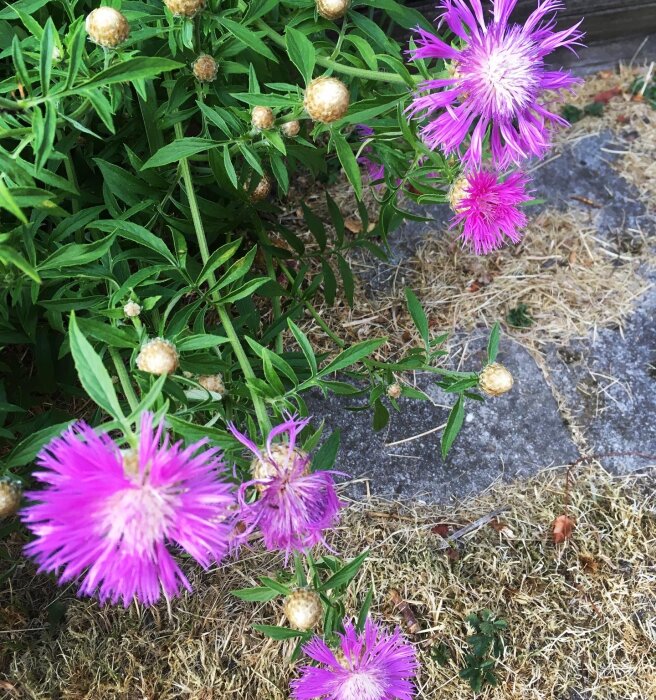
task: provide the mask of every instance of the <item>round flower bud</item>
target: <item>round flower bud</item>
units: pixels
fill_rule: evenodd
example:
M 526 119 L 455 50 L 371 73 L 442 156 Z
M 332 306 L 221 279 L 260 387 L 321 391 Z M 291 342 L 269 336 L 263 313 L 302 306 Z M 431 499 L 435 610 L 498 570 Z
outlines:
M 203 10 L 206 4 L 206 0 L 164 0 L 164 3 L 175 17 L 185 17 L 190 18 L 195 16 L 199 12 Z
M 318 13 L 323 17 L 330 20 L 338 19 L 344 16 L 349 6 L 349 0 L 316 0 L 316 5 Z
M 479 386 L 482 391 L 489 396 L 496 397 L 508 392 L 512 389 L 513 383 L 513 378 L 509 370 L 499 363 L 493 363 L 486 366 L 479 375 Z
M 21 499 L 21 487 L 19 482 L 9 477 L 4 477 L 0 479 L 0 519 L 12 516 L 16 513 L 19 507 Z
M 468 191 L 467 191 L 469 183 L 466 177 L 462 176 L 455 181 L 451 187 L 448 194 L 449 200 L 452 210 L 456 213 L 460 213 L 464 210 L 461 204 L 462 200 L 468 195 Z
M 272 191 L 272 181 L 268 175 L 264 175 L 259 181 L 256 187 L 250 194 L 251 201 L 256 202 L 266 200 Z
M 218 64 L 212 56 L 206 54 L 202 54 L 192 63 L 192 68 L 195 78 L 202 82 L 211 82 L 216 79 L 218 71 Z
M 138 369 L 144 372 L 159 375 L 172 373 L 177 369 L 179 362 L 179 356 L 175 347 L 170 341 L 160 338 L 155 338 L 145 343 L 142 347 L 136 361 Z
M 300 131 L 301 126 L 299 120 L 292 120 L 294 121 L 287 122 L 281 125 L 281 130 L 284 136 L 292 138 L 298 135 Z
M 275 125 L 275 118 L 271 108 L 262 106 L 255 106 L 252 111 L 251 115 L 251 119 L 253 127 L 258 130 L 270 129 Z
M 387 396 L 391 399 L 399 399 L 402 393 L 402 388 L 400 384 L 395 382 L 388 387 L 387 392 Z
M 272 457 L 270 460 L 265 457 L 264 459 L 256 458 L 252 461 L 250 468 L 253 479 L 263 481 L 272 478 L 280 473 L 291 471 L 296 460 L 308 460 L 308 453 L 296 447 L 291 453 L 287 444 L 274 444 L 271 449 Z M 309 473 L 308 467 L 304 473 Z
M 301 631 L 306 631 L 313 628 L 320 621 L 323 611 L 322 604 L 320 596 L 315 591 L 301 590 L 297 590 L 287 597 L 284 606 L 284 612 L 289 622 L 292 627 Z
M 198 378 L 198 384 L 208 391 L 213 393 L 224 394 L 225 392 L 225 387 L 221 373 L 213 375 L 203 375 Z
M 305 92 L 304 105 L 310 117 L 316 122 L 327 123 L 333 122 L 343 117 L 348 111 L 350 97 L 348 89 L 344 83 L 335 77 L 320 77 L 313 80 L 307 87 Z
M 138 317 L 140 314 L 142 309 L 140 305 L 133 301 L 129 301 L 124 305 L 123 309 L 125 316 L 131 318 Z
M 130 31 L 129 25 L 125 17 L 118 11 L 110 7 L 103 6 L 92 10 L 86 18 L 85 23 L 86 31 L 91 41 L 105 48 L 115 48 L 127 39 Z

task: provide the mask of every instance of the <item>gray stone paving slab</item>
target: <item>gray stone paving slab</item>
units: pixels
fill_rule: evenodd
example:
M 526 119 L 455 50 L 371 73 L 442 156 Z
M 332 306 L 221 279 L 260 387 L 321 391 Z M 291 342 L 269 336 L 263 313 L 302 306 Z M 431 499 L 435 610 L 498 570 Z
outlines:
M 592 340 L 570 344 L 566 347 L 552 347 L 547 355 L 554 383 L 564 397 L 590 448 L 596 454 L 611 452 L 639 452 L 656 455 L 656 287 L 652 287 L 626 325 L 623 334 L 616 330 L 601 329 Z M 656 459 L 646 461 L 637 457 L 625 457 L 600 460 L 606 467 L 618 472 L 629 472 L 656 463 Z
M 483 491 L 498 479 L 508 480 L 530 476 L 546 466 L 567 463 L 577 458 L 578 453 L 560 416 L 554 399 L 538 367 L 527 351 L 514 342 L 505 339 L 499 358 L 514 374 L 516 383 L 511 393 L 496 399 L 489 399 L 483 404 L 473 401 L 467 403 L 465 425 L 445 463 L 440 456 L 441 430 L 400 444 L 391 444 L 431 430 L 445 423 L 453 399 L 436 386 L 431 375 L 421 375 L 418 384 L 434 401 L 401 400 L 401 413 L 392 412 L 389 426 L 377 434 L 371 430 L 371 411 L 348 411 L 341 397 L 322 398 L 320 394 L 307 397 L 308 408 L 318 418 L 325 419 L 328 430 L 340 429 L 342 437 L 338 468 L 357 478 L 368 478 L 371 493 L 398 498 L 422 499 L 431 502 L 445 502 Z M 484 357 L 485 339 L 468 342 L 469 349 L 463 368 L 478 370 Z M 364 485 L 355 485 L 352 494 L 363 493 Z

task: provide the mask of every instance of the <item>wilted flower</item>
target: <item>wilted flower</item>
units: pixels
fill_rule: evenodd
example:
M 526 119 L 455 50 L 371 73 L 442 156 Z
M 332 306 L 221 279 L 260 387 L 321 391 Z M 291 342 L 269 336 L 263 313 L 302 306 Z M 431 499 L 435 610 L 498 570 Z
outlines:
M 212 82 L 216 79 L 218 72 L 218 65 L 215 59 L 211 56 L 207 54 L 200 54 L 192 64 L 192 71 L 197 80 L 201 82 Z
M 18 510 L 21 500 L 22 489 L 19 481 L 10 477 L 0 477 L 0 519 L 12 516 Z
M 257 130 L 271 129 L 275 123 L 275 117 L 271 108 L 264 106 L 256 106 L 252 108 L 251 117 L 251 122 L 253 127 Z
M 311 81 L 306 89 L 304 99 L 304 106 L 309 115 L 315 122 L 330 123 L 342 118 L 347 114 L 350 101 L 350 94 L 346 85 L 338 78 L 322 76 Z
M 292 592 L 286 599 L 284 606 L 285 615 L 290 625 L 294 628 L 299 630 L 306 631 L 314 627 L 320 621 L 323 611 L 322 602 L 319 594 L 314 591 L 302 589 Z
M 43 449 L 38 458 L 41 469 L 33 475 L 45 488 L 25 494 L 31 504 L 22 511 L 22 518 L 36 538 L 25 550 L 38 561 L 40 571 L 58 572 L 60 584 L 81 577 L 80 595 L 96 595 L 101 602 L 122 600 L 126 607 L 134 597 L 143 604 L 154 604 L 163 592 L 168 598 L 177 595 L 182 587 L 191 590 L 190 584 L 169 550 L 170 543 L 178 546 L 205 568 L 224 557 L 228 550 L 232 531 L 231 512 L 235 499 L 230 486 L 218 479 L 223 467 L 217 448 L 199 451 L 205 440 L 183 448 L 180 442 L 171 445 L 167 435 L 161 445 L 162 425 L 154 429 L 152 413 L 143 413 L 141 421 L 138 450 L 122 452 L 107 434 L 99 435 L 83 422 L 69 429 Z
M 310 420 L 287 416 L 287 420 L 273 429 L 267 438 L 265 451 L 260 451 L 256 444 L 230 424 L 230 432 L 257 457 L 257 462 L 267 465 L 267 469 L 257 469 L 253 479 L 242 484 L 239 490 L 241 509 L 240 516 L 250 531 L 258 527 L 262 534 L 265 547 L 270 550 L 283 550 L 288 556 L 294 551 L 304 551 L 319 543 L 324 541 L 324 532 L 335 524 L 341 504 L 337 496 L 332 473 L 327 471 L 309 472 L 310 457 L 296 447 L 298 437 Z M 258 498 L 250 503 L 246 501 L 245 495 L 247 488 L 256 486 L 259 494 Z M 286 441 L 274 443 L 275 438 L 286 434 Z
M 508 392 L 512 389 L 514 383 L 512 374 L 506 367 L 499 363 L 491 363 L 486 366 L 479 375 L 479 386 L 482 391 L 489 396 L 494 397 L 498 397 Z
M 174 373 L 179 364 L 179 355 L 174 344 L 167 340 L 162 338 L 155 338 L 144 343 L 136 359 L 136 364 L 139 370 L 148 373 L 159 375 Z
M 431 150 L 440 146 L 448 154 L 458 151 L 471 132 L 471 137 L 463 159 L 469 167 L 480 166 L 482 159 L 483 142 L 489 131 L 491 153 L 496 165 L 502 168 L 532 156 L 542 157 L 550 146 L 550 131 L 553 124 L 569 125 L 565 119 L 545 107 L 541 100 L 545 92 L 570 89 L 580 81 L 567 71 L 547 69 L 544 58 L 559 47 L 573 48 L 583 38 L 578 25 L 556 32 L 554 13 L 563 8 L 561 0 L 543 0 L 523 25 L 511 24 L 508 19 L 518 0 L 493 0 L 493 21 L 486 23 L 480 0 L 442 0 L 442 19 L 463 44 L 461 50 L 446 44 L 431 32 L 417 27 L 416 48 L 412 53 L 413 59 L 445 59 L 453 62 L 449 78 L 426 81 L 419 86 L 419 91 L 410 108 L 411 114 L 427 116 L 430 120 L 422 130 L 422 136 Z
M 123 306 L 123 311 L 126 317 L 133 318 L 138 317 L 140 314 L 142 309 L 140 305 L 133 301 L 129 301 Z
M 300 133 L 301 126 L 299 120 L 294 120 L 287 122 L 283 123 L 280 128 L 283 134 L 288 137 L 292 138 L 296 136 Z
M 494 172 L 483 170 L 469 173 L 465 179 L 456 183 L 450 197 L 455 216 L 452 221 L 452 227 L 462 223 L 463 228 L 461 236 L 464 243 L 470 245 L 476 254 L 486 254 L 503 246 L 506 238 L 517 244 L 522 238 L 521 229 L 527 224 L 527 217 L 519 208 L 520 204 L 531 199 L 526 189 L 529 182 L 528 177 L 521 173 L 512 173 L 503 180 Z
M 128 37 L 130 32 L 130 27 L 125 17 L 117 10 L 111 7 L 103 6 L 91 11 L 85 20 L 85 28 L 90 40 L 99 45 L 106 48 L 115 48 L 125 41 Z
M 305 653 L 322 666 L 306 666 L 301 669 L 301 677 L 291 682 L 293 700 L 397 700 L 410 700 L 415 695 L 412 680 L 416 676 L 417 664 L 414 648 L 406 640 L 398 629 L 391 634 L 368 618 L 363 631 L 359 634 L 350 620 L 344 623 L 345 634 L 340 634 L 340 645 L 336 655 L 321 638 L 315 638 L 304 646 Z

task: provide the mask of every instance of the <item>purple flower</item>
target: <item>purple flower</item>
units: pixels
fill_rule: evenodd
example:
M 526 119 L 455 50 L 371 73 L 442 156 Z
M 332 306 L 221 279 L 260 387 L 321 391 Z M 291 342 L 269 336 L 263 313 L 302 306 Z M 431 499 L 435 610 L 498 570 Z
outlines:
M 451 61 L 451 77 L 424 82 L 409 109 L 411 114 L 429 117 L 429 121 L 422 129 L 423 138 L 431 150 L 441 146 L 446 154 L 457 152 L 471 133 L 463 161 L 470 167 L 481 166 L 484 140 L 488 134 L 494 164 L 503 169 L 532 156 L 542 157 L 551 145 L 550 132 L 553 124 L 568 126 L 568 121 L 548 109 L 541 101 L 545 92 L 569 90 L 580 81 L 567 71 L 546 69 L 544 58 L 559 47 L 573 48 L 583 37 L 578 24 L 562 31 L 555 31 L 555 13 L 564 7 L 560 0 L 541 0 L 524 25 L 510 24 L 509 17 L 518 0 L 493 0 L 492 21 L 486 24 L 481 0 L 442 0 L 442 20 L 463 44 L 461 49 L 454 48 L 430 32 L 417 28 L 416 49 L 411 52 L 413 60 L 438 58 Z
M 503 246 L 506 238 L 517 244 L 522 236 L 520 230 L 527 224 L 527 216 L 517 207 L 531 198 L 526 189 L 530 179 L 522 173 L 516 172 L 509 175 L 503 181 L 496 172 L 484 170 L 470 172 L 463 178 L 456 182 L 450 193 L 451 204 L 456 216 L 452 219 L 452 228 L 462 223 L 463 227 L 461 238 L 465 244 L 469 244 L 477 255 L 486 254 Z
M 38 561 L 39 571 L 58 572 L 60 584 L 82 577 L 79 595 L 97 595 L 100 601 L 123 602 L 126 608 L 133 598 L 147 605 L 157 602 L 163 592 L 166 597 L 176 596 L 182 587 L 191 590 L 191 586 L 169 550 L 168 544 L 176 544 L 205 568 L 225 555 L 229 548 L 235 499 L 230 486 L 218 479 L 223 466 L 216 449 L 208 449 L 195 455 L 205 440 L 183 449 L 180 442 L 172 445 L 166 436 L 161 447 L 162 425 L 154 430 L 152 413 L 143 413 L 141 421 L 138 450 L 121 452 L 108 435 L 99 435 L 83 422 L 69 429 L 43 449 L 38 458 L 41 469 L 33 475 L 46 487 L 25 495 L 32 503 L 22 513 L 23 519 L 36 538 L 25 550 Z
M 368 145 L 363 149 L 362 153 L 357 160 L 358 164 L 364 167 L 368 178 L 370 182 L 375 182 L 384 178 L 385 174 L 385 166 L 370 159 L 369 156 L 373 154 L 373 149 Z M 374 134 L 374 129 L 364 124 L 360 124 L 356 126 L 355 132 L 360 136 L 362 141 L 364 141 Z M 381 189 L 384 185 L 384 183 L 378 183 L 374 188 Z
M 414 695 L 413 679 L 417 671 L 417 663 L 413 646 L 407 642 L 398 629 L 391 634 L 368 619 L 363 632 L 359 634 L 349 620 L 344 623 L 345 633 L 340 635 L 340 646 L 336 655 L 321 639 L 316 637 L 304 647 L 305 654 L 323 666 L 305 666 L 301 668 L 301 677 L 291 683 L 293 700 L 311 700 L 316 699 L 335 700 L 410 700 Z
M 297 447 L 297 438 L 310 419 L 300 420 L 287 414 L 285 422 L 274 428 L 268 436 L 264 453 L 246 436 L 238 431 L 232 423 L 228 426 L 232 434 L 255 455 L 251 468 L 254 479 L 240 485 L 239 494 L 241 509 L 240 516 L 250 532 L 257 527 L 261 531 L 265 547 L 270 550 L 283 550 L 288 558 L 293 551 L 304 551 L 321 542 L 325 543 L 324 532 L 335 525 L 342 505 L 336 494 L 332 473 L 327 471 L 310 472 L 310 456 Z M 246 490 L 254 485 L 260 496 L 256 500 L 249 502 L 245 499 Z M 275 438 L 286 434 L 286 440 L 274 443 Z

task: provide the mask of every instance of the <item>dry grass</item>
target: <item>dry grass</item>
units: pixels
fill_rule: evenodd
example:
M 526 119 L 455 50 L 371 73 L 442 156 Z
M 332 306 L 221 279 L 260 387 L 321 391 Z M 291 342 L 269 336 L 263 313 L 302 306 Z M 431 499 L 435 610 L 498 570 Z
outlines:
M 570 511 L 578 523 L 572 541 L 559 547 L 551 543 L 550 524 L 563 511 L 564 472 L 556 469 L 530 481 L 497 488 L 481 498 L 454 508 L 421 506 L 371 500 L 349 508 L 333 542 L 344 556 L 353 556 L 369 545 L 372 552 L 353 587 L 360 600 L 370 585 L 374 592 L 374 615 L 403 626 L 389 601 L 390 589 L 397 588 L 417 616 L 421 629 L 414 637 L 422 661 L 417 698 L 471 699 L 472 691 L 457 676 L 466 649 L 464 617 L 487 607 L 508 621 L 507 653 L 499 668 L 500 688 L 484 692 L 483 698 L 530 700 L 589 698 L 596 700 L 653 700 L 656 696 L 656 503 L 653 478 L 613 478 L 596 468 L 581 470 L 572 493 Z M 66 599 L 66 614 L 60 628 L 47 625 L 48 611 L 60 594 L 42 578 L 34 579 L 32 565 L 24 562 L 3 593 L 0 617 L 3 642 L 0 669 L 7 672 L 3 688 L 7 698 L 165 700 L 174 698 L 256 700 L 284 700 L 294 668 L 288 662 L 291 646 L 268 640 L 251 629 L 253 623 L 282 623 L 281 603 L 248 604 L 231 597 L 228 590 L 254 584 L 258 575 L 275 571 L 280 562 L 257 550 L 237 563 L 195 577 L 196 594 L 150 610 L 102 608 L 92 602 Z M 504 503 L 510 507 L 504 517 L 513 537 L 486 527 L 465 538 L 460 557 L 454 561 L 437 548 L 441 538 L 430 531 L 436 523 L 465 524 Z M 450 648 L 453 659 L 442 667 L 431 658 L 431 649 L 440 642 Z M 357 607 L 353 596 L 346 604 L 352 613 Z

